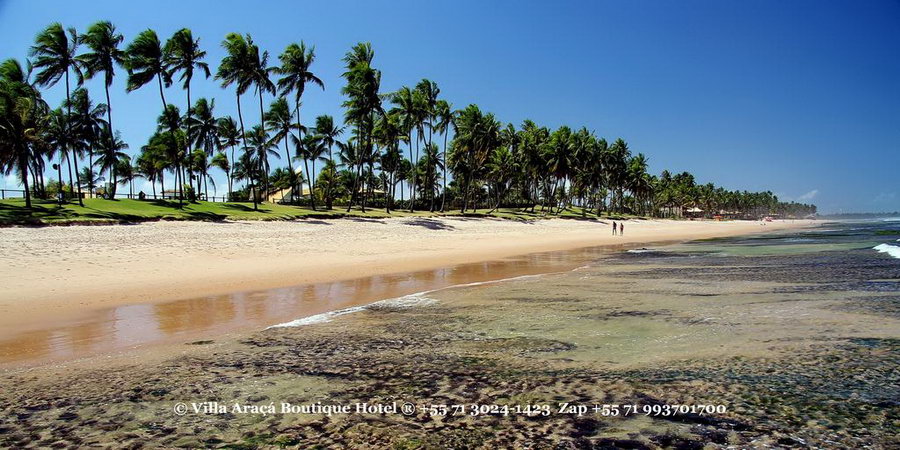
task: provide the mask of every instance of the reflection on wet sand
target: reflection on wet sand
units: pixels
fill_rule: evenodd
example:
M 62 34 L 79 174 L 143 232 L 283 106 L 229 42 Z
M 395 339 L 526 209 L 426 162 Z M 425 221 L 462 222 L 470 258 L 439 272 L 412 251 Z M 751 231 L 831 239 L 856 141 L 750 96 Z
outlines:
M 512 258 L 402 274 L 382 275 L 254 292 L 240 292 L 224 295 L 201 297 L 163 303 L 129 305 L 95 311 L 84 317 L 62 321 L 50 321 L 41 327 L 0 329 L 0 367 L 24 366 L 43 362 L 76 358 L 99 353 L 120 351 L 153 344 L 181 342 L 208 338 L 237 331 L 256 329 L 299 318 L 419 292 L 456 285 L 571 269 L 596 258 L 609 248 L 587 248 L 571 251 L 538 253 Z

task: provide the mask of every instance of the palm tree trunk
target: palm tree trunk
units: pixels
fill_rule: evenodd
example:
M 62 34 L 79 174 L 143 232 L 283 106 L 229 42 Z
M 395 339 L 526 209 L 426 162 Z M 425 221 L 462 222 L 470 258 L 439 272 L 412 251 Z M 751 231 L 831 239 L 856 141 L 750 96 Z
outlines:
M 107 103 L 108 128 L 109 134 L 109 140 L 111 148 L 115 146 L 114 134 L 114 130 L 111 111 L 112 111 L 111 103 L 109 93 L 109 83 L 104 83 L 105 88 L 105 92 Z
M 234 145 L 231 145 L 231 160 L 229 163 L 228 169 L 226 173 L 228 181 L 228 193 L 225 201 L 230 201 L 232 193 L 233 185 L 232 172 L 235 159 L 234 158 Z
M 191 102 L 190 79 L 187 79 L 186 93 L 187 99 L 187 108 L 186 112 L 187 122 L 185 123 L 186 137 L 186 154 L 190 158 L 192 145 L 191 136 L 191 128 L 190 124 L 191 116 Z M 189 177 L 193 185 L 193 167 L 189 164 L 187 167 Z M 199 196 L 200 180 L 197 180 L 197 188 L 194 190 L 195 194 L 195 201 Z
M 316 185 L 315 176 L 316 178 L 315 159 L 313 159 L 311 163 L 312 168 L 311 175 L 312 179 L 312 183 L 310 189 L 310 194 L 311 200 L 314 206 L 315 202 L 314 197 L 315 197 L 314 190 Z M 313 208 L 315 211 L 315 206 Z
M 449 130 L 445 129 L 444 134 L 444 142 L 442 158 L 443 160 L 443 172 L 442 185 L 443 183 L 442 192 L 442 198 L 440 212 L 445 213 L 446 188 L 447 176 L 447 166 L 446 162 L 447 152 L 447 139 L 448 131 Z
M 66 80 L 67 115 L 66 122 L 67 135 L 71 135 L 69 131 L 69 121 L 71 117 L 71 106 L 70 91 L 69 72 L 67 67 L 65 76 Z M 77 177 L 78 170 L 77 159 L 77 154 L 74 159 L 75 159 L 75 172 L 76 176 L 75 179 L 77 190 L 79 205 L 83 207 L 83 202 L 82 198 L 80 182 Z M 70 178 L 71 180 L 71 173 Z M 67 141 L 68 144 L 68 138 Z
M 237 103 L 237 107 L 239 118 L 242 139 L 245 150 L 247 146 L 246 137 L 244 123 L 242 117 L 242 113 L 240 99 L 240 95 L 238 92 L 236 95 Z M 248 174 L 248 191 L 253 201 L 254 211 L 258 210 L 256 196 L 253 191 L 253 180 L 252 169 Z
M 314 201 L 312 199 L 312 188 L 309 169 L 308 159 L 304 157 L 304 165 L 306 173 L 307 183 L 310 188 L 310 190 L 311 204 L 314 205 Z M 313 209 L 315 210 L 315 208 L 313 205 Z M 301 188 L 302 190 L 302 185 L 301 184 Z M 301 197 L 302 195 L 302 191 L 301 192 Z
M 288 166 L 290 173 L 290 188 L 291 196 L 288 203 L 293 203 L 293 199 L 295 195 L 294 173 L 290 156 L 288 141 L 288 137 L 289 133 L 285 129 L 285 135 L 282 140 L 284 141 L 285 154 L 288 161 Z M 282 195 L 282 201 L 284 200 Z
M 411 186 L 411 194 L 410 211 L 408 211 L 412 213 L 414 209 L 415 203 L 415 195 L 416 177 L 414 174 Z M 415 159 L 411 163 L 415 174 L 416 170 L 416 160 L 418 157 L 418 143 L 416 143 L 416 150 Z M 413 144 L 412 137 L 412 127 L 409 132 L 409 138 L 410 152 L 412 157 L 412 148 Z
M 60 196 L 57 195 L 58 201 L 61 205 L 66 196 L 65 195 L 65 191 L 62 180 L 62 150 L 60 150 L 59 157 L 59 163 L 56 167 L 57 175 L 59 175 L 59 193 L 64 195 Z
M 297 121 L 299 142 L 303 143 L 302 142 L 303 135 L 302 132 L 302 128 L 300 112 L 300 99 L 298 95 L 295 100 L 295 105 L 297 113 Z M 291 161 L 288 155 L 289 160 L 288 160 L 291 173 L 291 186 L 292 198 L 297 186 L 296 175 L 293 170 Z M 312 205 L 313 210 L 315 210 L 315 205 L 313 200 Z M 302 198 L 302 185 L 300 195 Z
M 332 183 L 329 183 L 326 192 L 326 197 L 327 209 L 331 211 L 332 207 L 331 190 Z M 331 162 L 330 167 L 334 167 L 332 147 L 330 143 L 328 147 L 329 155 L 329 161 Z M 334 175 L 332 178 L 335 179 Z
M 32 208 L 31 197 L 31 193 L 29 187 L 28 173 L 30 169 L 29 170 L 28 157 L 28 151 L 29 150 L 25 149 L 20 152 L 19 159 L 19 170 L 21 174 L 23 187 L 25 192 L 26 208 L 30 210 Z

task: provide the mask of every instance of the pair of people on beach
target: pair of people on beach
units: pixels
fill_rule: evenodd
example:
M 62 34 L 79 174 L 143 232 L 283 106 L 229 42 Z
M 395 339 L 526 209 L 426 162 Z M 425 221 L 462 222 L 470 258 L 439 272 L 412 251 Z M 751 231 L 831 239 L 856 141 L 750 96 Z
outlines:
M 612 224 L 612 233 L 614 236 L 618 234 L 619 235 L 623 235 L 624 233 L 624 224 L 619 222 L 618 227 L 618 233 L 617 230 L 617 225 L 615 221 L 613 221 Z

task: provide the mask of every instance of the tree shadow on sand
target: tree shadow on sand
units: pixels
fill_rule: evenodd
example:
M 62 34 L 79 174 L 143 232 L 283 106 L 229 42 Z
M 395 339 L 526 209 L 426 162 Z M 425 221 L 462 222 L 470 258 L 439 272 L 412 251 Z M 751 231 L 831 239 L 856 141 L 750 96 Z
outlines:
M 425 218 L 415 218 L 417 219 L 412 219 L 402 222 L 406 225 L 423 227 L 431 230 L 450 231 L 458 229 L 452 225 L 443 222 L 438 220 Z

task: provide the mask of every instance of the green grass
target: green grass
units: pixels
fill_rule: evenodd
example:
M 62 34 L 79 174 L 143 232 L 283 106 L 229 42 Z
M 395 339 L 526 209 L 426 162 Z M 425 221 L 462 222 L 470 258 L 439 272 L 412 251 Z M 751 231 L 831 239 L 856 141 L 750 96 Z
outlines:
M 323 210 L 315 211 L 308 207 L 280 205 L 267 203 L 259 205 L 258 210 L 254 210 L 252 203 L 185 202 L 181 208 L 177 201 L 166 200 L 84 199 L 84 208 L 75 203 L 69 203 L 61 206 L 51 201 L 34 201 L 30 212 L 26 207 L 23 199 L 0 200 L 0 225 L 54 225 L 77 224 L 126 223 L 160 220 L 187 220 L 210 221 L 237 220 L 289 220 L 309 218 L 340 218 L 345 217 L 370 218 L 460 216 L 458 209 L 443 214 L 420 211 L 413 213 L 406 211 L 393 211 L 389 214 L 382 209 L 369 209 L 363 214 L 357 207 L 349 212 L 341 206 L 329 211 Z M 489 215 L 484 208 L 477 213 L 466 213 L 465 217 L 491 217 L 525 221 L 553 217 L 580 219 L 598 219 L 594 213 L 582 214 L 581 208 L 574 208 L 552 216 L 541 213 L 539 206 L 534 214 L 517 208 L 502 208 Z M 625 216 L 612 216 L 617 219 Z

